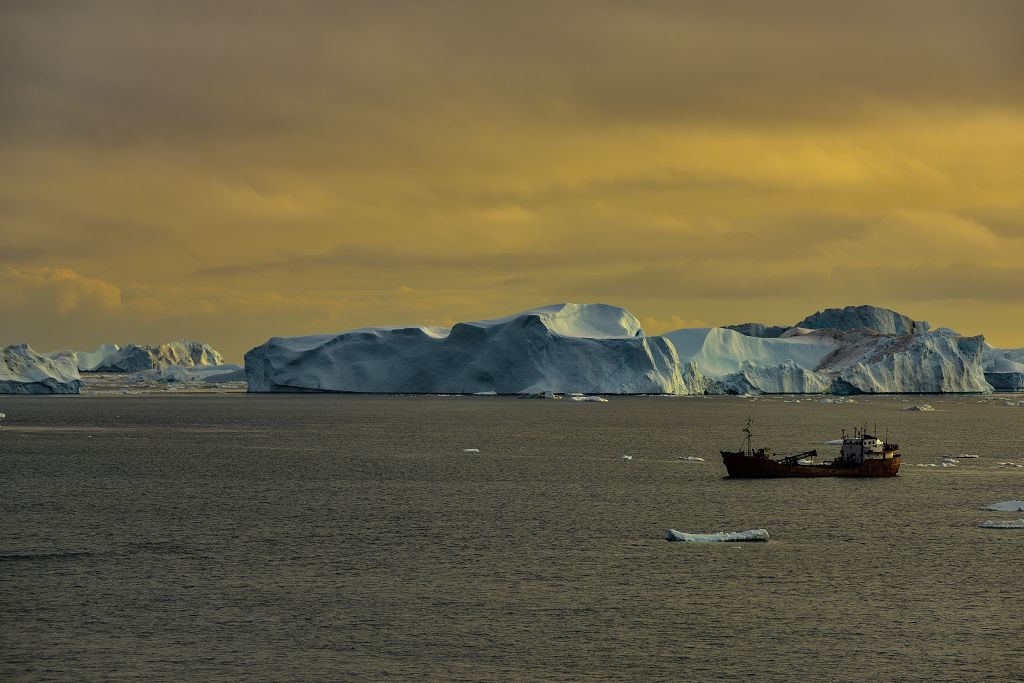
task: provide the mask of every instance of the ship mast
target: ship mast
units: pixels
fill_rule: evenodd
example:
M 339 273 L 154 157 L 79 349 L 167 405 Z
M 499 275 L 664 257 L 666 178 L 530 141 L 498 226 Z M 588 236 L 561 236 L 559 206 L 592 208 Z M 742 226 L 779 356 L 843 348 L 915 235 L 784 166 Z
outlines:
M 743 430 L 745 434 L 746 446 L 745 454 L 749 456 L 752 455 L 753 451 L 751 442 L 752 438 L 751 428 L 752 420 L 748 415 L 748 419 L 746 425 Z

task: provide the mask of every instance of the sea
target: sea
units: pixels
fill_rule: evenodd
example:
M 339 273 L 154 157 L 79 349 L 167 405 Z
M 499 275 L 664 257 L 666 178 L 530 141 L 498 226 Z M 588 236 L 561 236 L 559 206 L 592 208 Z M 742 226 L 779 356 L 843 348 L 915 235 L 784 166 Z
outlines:
M 979 529 L 982 521 L 1019 519 L 1024 513 L 985 512 L 987 503 L 1024 498 L 1024 408 L 1011 396 L 868 396 L 835 403 L 821 397 L 609 397 L 608 403 L 468 396 L 252 395 L 241 393 L 0 397 L 0 615 L 0 679 L 7 681 L 379 681 L 1024 681 L 1024 529 Z M 753 444 L 785 453 L 815 449 L 826 458 L 838 449 L 823 443 L 861 426 L 900 444 L 904 458 L 899 477 L 884 479 L 729 480 L 717 452 L 741 448 L 747 417 L 753 421 Z M 697 533 L 764 529 L 768 543 L 668 543 L 668 529 Z

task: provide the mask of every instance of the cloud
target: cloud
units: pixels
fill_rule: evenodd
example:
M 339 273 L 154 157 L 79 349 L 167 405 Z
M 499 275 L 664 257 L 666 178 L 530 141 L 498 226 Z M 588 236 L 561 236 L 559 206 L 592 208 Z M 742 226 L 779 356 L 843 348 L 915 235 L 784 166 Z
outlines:
M 7 285 L 14 294 L 7 302 L 7 306 L 14 304 L 15 308 L 30 308 L 61 315 L 77 312 L 118 310 L 122 305 L 122 293 L 117 286 L 102 279 L 86 277 L 69 268 L 33 267 L 5 267 L 2 272 Z
M 563 300 L 616 302 L 653 321 L 792 321 L 825 306 L 856 302 L 935 305 L 969 293 L 972 311 L 987 311 L 1024 345 L 1021 310 L 1011 302 L 1024 235 L 1024 56 L 1018 36 L 1024 5 L 1014 1 L 809 3 L 709 2 L 418 3 L 204 3 L 186 0 L 173 3 L 7 4 L 0 22 L 0 254 L 6 310 L 18 305 L 17 334 L 63 336 L 210 337 L 234 354 L 267 337 L 373 324 L 475 319 Z

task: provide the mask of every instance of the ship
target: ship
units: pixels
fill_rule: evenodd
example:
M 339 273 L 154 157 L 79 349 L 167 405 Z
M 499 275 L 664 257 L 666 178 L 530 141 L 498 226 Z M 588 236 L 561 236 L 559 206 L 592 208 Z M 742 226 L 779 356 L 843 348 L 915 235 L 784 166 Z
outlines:
M 900 468 L 901 459 L 898 445 L 889 443 L 867 432 L 866 428 L 855 428 L 852 436 L 843 431 L 839 456 L 829 462 L 816 462 L 817 450 L 812 450 L 779 458 L 768 448 L 752 448 L 751 423 L 749 419 L 745 428 L 745 447 L 737 452 L 720 451 L 729 478 L 833 477 L 882 477 L 895 476 Z

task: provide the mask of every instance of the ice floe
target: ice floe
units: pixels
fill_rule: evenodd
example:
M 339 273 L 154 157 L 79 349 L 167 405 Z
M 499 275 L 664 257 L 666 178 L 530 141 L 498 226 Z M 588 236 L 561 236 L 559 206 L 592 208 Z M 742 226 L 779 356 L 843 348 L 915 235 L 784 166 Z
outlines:
M 481 449 L 477 448 L 466 448 L 462 450 L 464 451 L 462 452 L 469 453 L 479 453 Z
M 1024 501 L 1020 500 L 1010 500 L 990 504 L 981 508 L 982 510 L 991 511 L 1016 512 L 1024 512 Z
M 1024 529 L 1024 518 L 1010 521 L 1002 520 L 988 520 L 978 525 L 981 528 L 1010 529 Z
M 764 529 L 758 529 L 736 532 L 696 533 L 687 533 L 669 529 L 666 535 L 666 541 L 698 542 L 702 543 L 711 542 L 760 542 L 769 540 L 769 532 Z
M 600 396 L 573 395 L 568 397 L 569 401 L 580 402 L 608 402 L 608 399 Z
M 925 412 L 934 411 L 934 409 L 931 405 L 927 404 L 923 404 L 919 405 L 915 405 L 906 407 L 902 410 L 912 412 Z

